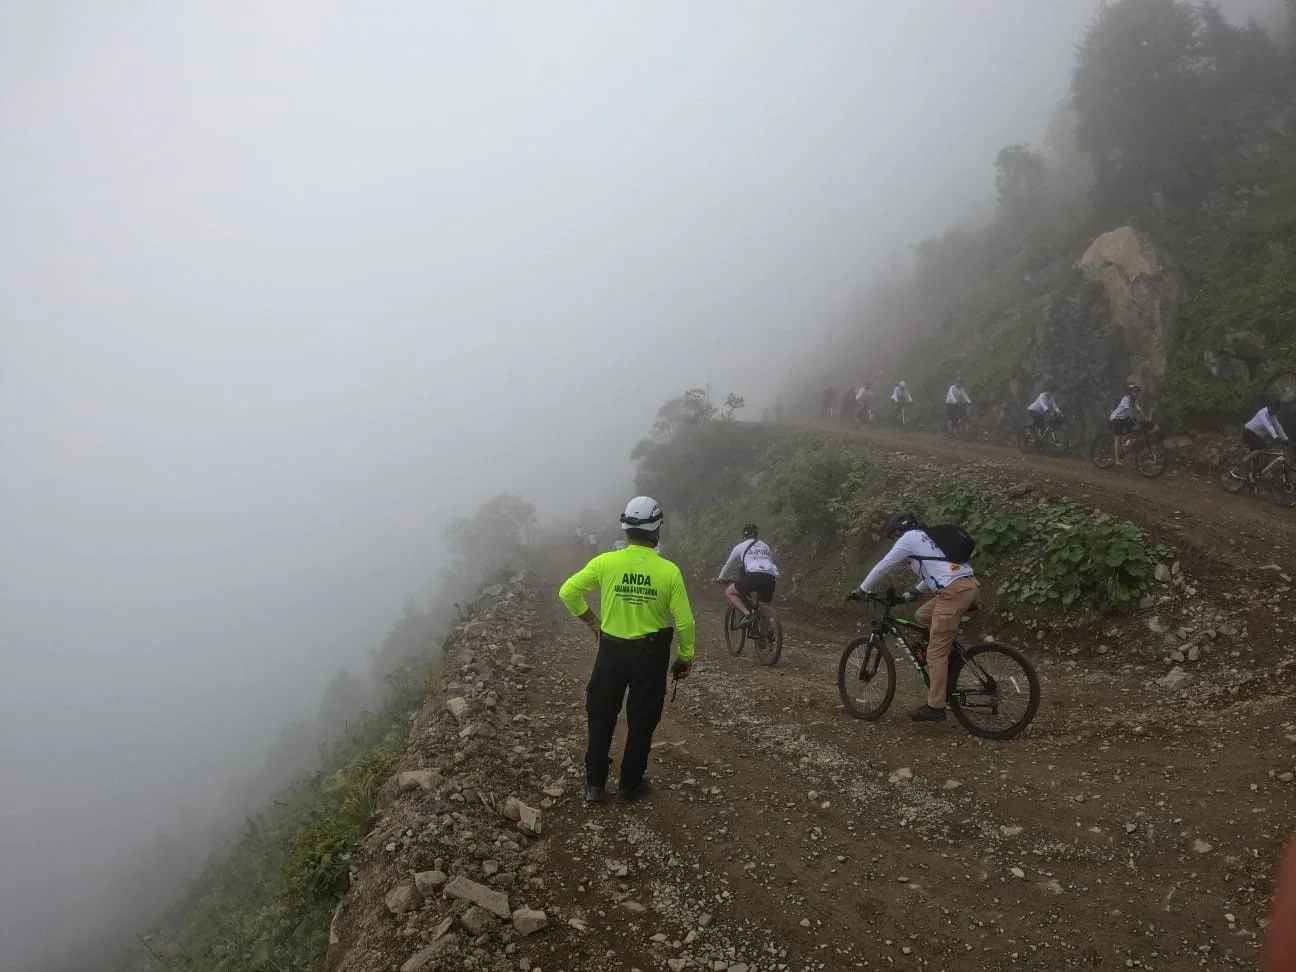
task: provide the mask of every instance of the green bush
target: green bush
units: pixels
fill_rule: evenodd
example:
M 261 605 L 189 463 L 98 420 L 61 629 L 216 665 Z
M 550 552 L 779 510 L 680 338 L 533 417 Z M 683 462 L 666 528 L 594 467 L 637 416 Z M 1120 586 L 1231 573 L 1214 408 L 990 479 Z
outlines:
M 848 478 L 857 472 L 855 464 L 845 450 L 833 444 L 820 442 L 816 448 L 794 451 L 776 464 L 766 487 L 772 512 L 787 513 L 796 529 L 802 533 L 831 531 L 842 525 L 838 520 L 839 512 L 835 505 Z

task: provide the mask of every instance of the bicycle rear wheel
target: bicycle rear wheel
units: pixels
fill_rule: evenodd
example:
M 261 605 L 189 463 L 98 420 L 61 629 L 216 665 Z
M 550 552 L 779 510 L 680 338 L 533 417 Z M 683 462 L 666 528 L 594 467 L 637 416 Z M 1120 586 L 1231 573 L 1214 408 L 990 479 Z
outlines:
M 1037 446 L 1037 433 L 1035 427 L 1028 425 L 1020 429 L 1017 439 L 1018 448 L 1023 452 L 1029 453 L 1035 450 Z
M 1155 478 L 1159 476 L 1165 471 L 1167 464 L 1167 458 L 1164 450 L 1159 443 L 1145 442 L 1139 449 L 1135 458 L 1135 466 L 1141 474 L 1148 478 Z
M 733 656 L 740 656 L 744 650 L 747 632 L 745 628 L 735 627 L 742 619 L 740 614 L 736 608 L 730 605 L 726 612 L 724 622 L 724 634 L 726 647 Z
M 769 608 L 761 606 L 756 609 L 756 618 L 753 622 L 753 639 L 757 658 L 763 664 L 771 667 L 777 664 L 781 655 L 783 636 L 781 621 Z
M 1109 469 L 1115 465 L 1114 438 L 1113 433 L 1101 433 L 1093 439 L 1090 449 L 1090 460 L 1097 467 L 1101 469 Z
M 1230 466 L 1219 475 L 1219 483 L 1224 490 L 1230 493 L 1240 492 L 1247 484 L 1246 465 L 1245 457 L 1242 461 Z
M 845 646 L 839 661 L 837 679 L 840 697 L 848 713 L 859 720 L 874 721 L 884 715 L 892 702 L 896 689 L 896 675 L 894 659 L 882 636 L 874 634 L 853 640 Z
M 975 645 L 952 657 L 950 665 L 948 699 L 955 718 L 972 734 L 983 739 L 1004 740 L 1015 738 L 1028 727 L 1037 712 L 1040 702 L 1040 684 L 1033 666 L 1019 649 L 999 642 L 987 642 Z

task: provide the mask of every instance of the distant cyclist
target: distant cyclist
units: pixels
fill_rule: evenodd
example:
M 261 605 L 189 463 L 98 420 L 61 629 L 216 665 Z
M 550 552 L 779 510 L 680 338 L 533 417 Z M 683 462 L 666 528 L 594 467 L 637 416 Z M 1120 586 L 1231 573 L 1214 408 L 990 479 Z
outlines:
M 1140 401 L 1141 388 L 1137 383 L 1129 382 L 1126 388 L 1126 393 L 1111 414 L 1109 420 L 1111 431 L 1114 437 L 1114 456 L 1116 465 L 1123 465 L 1123 454 L 1128 438 L 1139 423 L 1146 422 L 1147 418 Z
M 863 386 L 858 389 L 855 396 L 856 417 L 858 421 L 871 423 L 873 419 L 872 405 L 873 393 L 869 382 L 865 382 Z
M 750 615 L 745 599 L 750 593 L 755 592 L 762 603 L 770 603 L 773 598 L 779 573 L 768 544 L 760 540 L 757 525 L 749 522 L 743 529 L 743 541 L 734 547 L 716 579 L 720 581 L 731 581 L 725 592 L 728 600 L 743 616 L 742 625 L 747 625 Z
M 947 414 L 947 429 L 952 436 L 955 431 L 956 423 L 966 418 L 972 403 L 964 384 L 963 376 L 959 376 L 954 379 L 954 383 L 949 387 L 945 401 Z
M 1289 440 L 1278 418 L 1278 413 L 1282 403 L 1278 397 L 1271 395 L 1264 406 L 1245 425 L 1243 431 L 1243 439 L 1249 451 L 1247 458 L 1249 465 L 1248 477 L 1250 482 L 1254 483 L 1260 472 L 1261 457 L 1275 442 L 1288 446 Z
M 911 719 L 920 722 L 939 722 L 945 719 L 946 692 L 949 655 L 963 617 L 979 594 L 979 586 L 971 565 L 951 562 L 932 539 L 914 513 L 905 512 L 891 515 L 882 528 L 882 535 L 894 542 L 893 547 L 872 569 L 858 588 L 850 593 L 847 599 L 860 600 L 865 593 L 874 592 L 889 571 L 907 560 L 918 579 L 916 587 L 905 596 L 905 600 L 917 600 L 922 593 L 932 592 L 935 596 L 918 607 L 914 615 L 916 621 L 929 626 L 927 657 L 929 689 L 927 702 L 910 713 Z
M 912 404 L 913 400 L 907 388 L 907 383 L 902 379 L 895 387 L 890 397 L 898 419 L 901 413 L 908 405 Z
M 1027 413 L 1033 427 L 1038 430 L 1042 428 L 1051 421 L 1062 418 L 1062 412 L 1053 395 L 1050 386 L 1046 384 L 1037 397 L 1027 408 Z

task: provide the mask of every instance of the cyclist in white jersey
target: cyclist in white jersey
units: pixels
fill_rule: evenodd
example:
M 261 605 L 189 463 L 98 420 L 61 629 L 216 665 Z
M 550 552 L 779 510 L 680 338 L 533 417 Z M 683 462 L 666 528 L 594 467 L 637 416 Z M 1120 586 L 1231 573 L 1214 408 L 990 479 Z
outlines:
M 1041 428 L 1051 419 L 1061 418 L 1062 412 L 1049 387 L 1045 387 L 1033 402 L 1026 408 L 1033 427 L 1037 429 Z
M 748 523 L 743 530 L 743 541 L 734 547 L 716 579 L 730 582 L 725 592 L 728 600 L 743 616 L 743 624 L 747 623 L 750 613 L 745 602 L 746 595 L 754 591 L 762 602 L 770 603 L 773 598 L 779 571 L 772 558 L 770 547 L 760 539 L 756 523 Z
M 1114 436 L 1114 456 L 1116 465 L 1123 465 L 1123 453 L 1129 436 L 1134 430 L 1138 423 L 1147 421 L 1139 399 L 1141 388 L 1135 383 L 1131 382 L 1127 386 L 1125 394 L 1109 417 L 1110 428 Z
M 954 425 L 960 418 L 965 418 L 972 404 L 969 396 L 964 386 L 964 379 L 960 376 L 955 378 L 954 383 L 949 387 L 945 401 L 947 414 L 947 429 L 951 436 L 954 432 Z
M 1271 395 L 1263 408 L 1258 411 L 1245 425 L 1243 431 L 1243 439 L 1248 449 L 1249 477 L 1253 483 L 1260 472 L 1260 457 L 1276 442 L 1285 445 L 1289 444 L 1289 440 L 1278 418 L 1278 412 L 1281 406 L 1281 400 L 1276 396 Z

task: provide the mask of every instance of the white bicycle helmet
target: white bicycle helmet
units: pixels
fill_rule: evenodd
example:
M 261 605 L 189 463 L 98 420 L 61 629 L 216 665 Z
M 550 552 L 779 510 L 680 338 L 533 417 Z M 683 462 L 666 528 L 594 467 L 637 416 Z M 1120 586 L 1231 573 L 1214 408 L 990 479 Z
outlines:
M 659 531 L 665 518 L 660 506 L 655 500 L 647 496 L 637 496 L 629 502 L 620 518 L 620 522 L 624 528 L 642 530 L 650 533 Z

